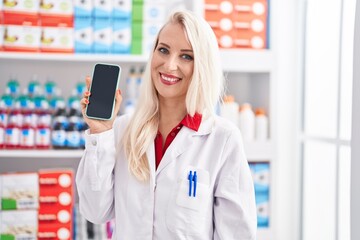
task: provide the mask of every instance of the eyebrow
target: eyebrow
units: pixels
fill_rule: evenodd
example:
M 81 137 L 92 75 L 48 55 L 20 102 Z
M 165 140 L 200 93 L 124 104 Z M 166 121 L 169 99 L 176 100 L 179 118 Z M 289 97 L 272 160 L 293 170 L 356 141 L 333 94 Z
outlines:
M 184 52 L 191 52 L 192 54 L 193 50 L 189 49 L 182 49 L 179 51 Z M 172 48 L 167 44 L 160 42 L 159 45 L 162 45 L 170 49 Z

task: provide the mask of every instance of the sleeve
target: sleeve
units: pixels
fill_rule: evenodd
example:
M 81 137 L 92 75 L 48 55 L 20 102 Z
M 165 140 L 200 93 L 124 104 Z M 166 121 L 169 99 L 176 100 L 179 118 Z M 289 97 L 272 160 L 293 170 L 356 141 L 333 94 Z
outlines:
M 255 240 L 256 238 L 257 223 L 256 208 L 254 186 L 249 166 L 245 155 L 240 131 L 233 131 L 228 139 L 224 149 L 224 161 L 216 181 L 217 181 L 214 192 L 214 240 L 236 240 L 240 239 L 245 240 Z
M 79 203 L 80 213 L 88 220 L 94 223 L 98 224 L 106 222 L 114 217 L 114 191 L 113 193 L 114 180 L 113 169 L 114 171 L 116 151 L 115 149 L 114 130 L 112 129 L 99 134 L 89 134 L 88 129 L 85 133 L 85 150 L 77 170 L 76 179 L 76 184 L 79 197 Z

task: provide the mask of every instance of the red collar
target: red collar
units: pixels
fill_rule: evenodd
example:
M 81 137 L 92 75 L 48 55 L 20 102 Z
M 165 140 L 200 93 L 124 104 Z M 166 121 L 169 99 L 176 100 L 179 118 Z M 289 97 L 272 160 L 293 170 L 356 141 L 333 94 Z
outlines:
M 184 118 L 180 123 L 179 125 L 182 125 L 187 127 L 195 131 L 198 131 L 199 128 L 201 123 L 202 117 L 202 115 L 198 113 L 195 113 L 194 116 L 187 114 Z

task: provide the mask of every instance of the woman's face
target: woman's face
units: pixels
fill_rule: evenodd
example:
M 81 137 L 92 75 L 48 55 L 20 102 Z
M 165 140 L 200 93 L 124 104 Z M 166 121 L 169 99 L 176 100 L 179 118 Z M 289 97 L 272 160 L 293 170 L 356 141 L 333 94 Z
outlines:
M 159 96 L 160 101 L 170 99 L 185 102 L 186 93 L 188 89 L 193 72 L 194 66 L 194 55 L 192 49 L 182 25 L 178 23 L 168 23 L 162 30 L 159 36 L 158 43 L 152 57 L 151 66 L 151 77 Z

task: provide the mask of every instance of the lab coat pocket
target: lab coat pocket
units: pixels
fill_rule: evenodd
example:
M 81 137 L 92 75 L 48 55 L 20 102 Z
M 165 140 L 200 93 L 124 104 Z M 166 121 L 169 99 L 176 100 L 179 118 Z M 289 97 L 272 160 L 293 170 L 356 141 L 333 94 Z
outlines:
M 199 235 L 204 234 L 208 221 L 212 214 L 211 199 L 212 198 L 211 191 L 209 184 L 209 174 L 206 170 L 196 169 L 197 175 L 196 192 L 194 189 L 194 183 L 188 180 L 188 170 L 182 175 L 177 184 L 176 190 L 173 194 L 170 200 L 167 212 L 167 220 L 166 220 L 169 230 L 177 234 L 185 236 L 190 235 Z

